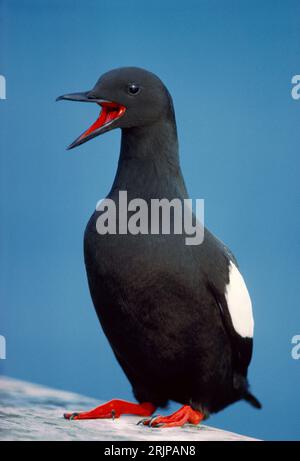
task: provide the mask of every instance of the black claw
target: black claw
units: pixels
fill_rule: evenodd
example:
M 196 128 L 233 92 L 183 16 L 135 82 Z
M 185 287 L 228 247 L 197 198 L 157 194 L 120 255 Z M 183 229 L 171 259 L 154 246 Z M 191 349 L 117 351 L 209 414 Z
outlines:
M 144 425 L 144 422 L 149 420 L 147 419 L 149 418 L 144 418 L 140 420 L 135 424 L 140 425 Z
M 145 422 L 149 422 L 148 427 L 159 427 L 163 426 L 163 423 L 159 424 L 155 426 L 152 425 L 155 420 L 159 417 L 161 416 L 159 415 L 153 415 L 150 419 L 148 418 L 144 418 L 137 422 L 137 425 L 146 425 Z
M 115 410 L 113 410 L 111 411 L 111 415 L 113 422 L 115 420 L 115 416 L 116 414 Z
M 151 425 L 154 423 L 153 422 L 159 417 L 159 415 L 156 415 L 152 416 L 149 422 L 149 427 L 155 427 Z M 158 427 L 157 425 L 156 427 Z

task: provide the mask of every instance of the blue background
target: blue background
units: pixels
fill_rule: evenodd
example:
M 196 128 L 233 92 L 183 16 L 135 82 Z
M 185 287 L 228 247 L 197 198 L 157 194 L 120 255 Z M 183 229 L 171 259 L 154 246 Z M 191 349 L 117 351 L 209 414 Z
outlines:
M 119 66 L 136 65 L 156 72 L 167 85 L 174 99 L 180 140 L 182 168 L 191 197 L 205 199 L 206 225 L 233 250 L 239 261 L 253 300 L 256 323 L 255 350 L 249 378 L 254 392 L 265 406 L 260 413 L 244 403 L 237 403 L 209 420 L 211 425 L 266 439 L 300 438 L 299 394 L 300 362 L 291 358 L 291 337 L 300 333 L 299 294 L 299 180 L 300 102 L 291 98 L 291 77 L 300 73 L 300 4 L 298 0 L 276 1 L 234 0 L 171 1 L 99 0 L 72 1 L 2 0 L 0 4 L 0 34 L 1 52 L 0 71 L 7 79 L 7 101 L 0 101 L 1 123 L 0 215 L 1 223 L 1 314 L 0 333 L 7 338 L 7 359 L 0 362 L 1 372 L 14 377 L 78 392 L 102 399 L 116 397 L 131 398 L 130 385 L 120 369 L 100 328 L 90 299 L 83 262 L 82 241 L 85 225 L 97 201 L 109 191 L 115 172 L 118 159 L 120 131 L 111 132 L 72 151 L 63 150 L 99 115 L 95 106 L 55 102 L 55 97 L 63 93 L 90 89 L 103 72 Z

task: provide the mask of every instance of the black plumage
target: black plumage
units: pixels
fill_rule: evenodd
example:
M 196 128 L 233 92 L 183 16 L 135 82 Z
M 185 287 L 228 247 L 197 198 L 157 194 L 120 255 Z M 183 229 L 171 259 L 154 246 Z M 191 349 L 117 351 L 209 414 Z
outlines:
M 260 403 L 248 391 L 247 371 L 252 352 L 252 337 L 242 337 L 234 327 L 226 296 L 226 288 L 230 282 L 230 263 L 238 264 L 229 249 L 206 229 L 203 244 L 188 247 L 185 243 L 185 235 L 121 235 L 115 234 L 99 235 L 95 224 L 101 212 L 95 211 L 89 221 L 84 236 L 84 254 L 89 286 L 94 305 L 102 327 L 119 362 L 130 382 L 137 401 L 164 406 L 170 399 L 190 406 L 207 414 L 218 411 L 233 402 L 244 398 L 258 408 Z M 68 95 L 61 98 L 91 101 L 112 101 L 126 108 L 125 114 L 108 125 L 77 139 L 70 147 L 82 144 L 86 140 L 112 128 L 122 128 L 121 149 L 117 173 L 108 197 L 114 200 L 118 208 L 119 191 L 127 191 L 128 199 L 141 198 L 149 203 L 152 198 L 187 199 L 188 195 L 180 167 L 175 117 L 171 96 L 161 80 L 153 74 L 142 69 L 132 67 L 113 70 L 101 77 L 92 91 L 74 95 Z

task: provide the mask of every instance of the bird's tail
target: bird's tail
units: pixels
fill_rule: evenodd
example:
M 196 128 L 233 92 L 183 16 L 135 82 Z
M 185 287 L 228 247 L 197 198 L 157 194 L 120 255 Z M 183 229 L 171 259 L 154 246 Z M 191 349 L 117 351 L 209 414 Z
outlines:
M 258 409 L 261 409 L 262 407 L 262 405 L 258 399 L 252 394 L 248 391 L 247 390 L 243 397 L 243 399 L 253 406 L 254 407 Z
M 258 409 L 262 409 L 262 405 L 259 401 L 249 390 L 249 384 L 246 376 L 244 372 L 243 375 L 241 372 L 238 372 L 234 373 L 234 379 L 233 381 L 234 387 L 238 392 L 240 396 L 240 398 L 246 401 L 254 407 Z

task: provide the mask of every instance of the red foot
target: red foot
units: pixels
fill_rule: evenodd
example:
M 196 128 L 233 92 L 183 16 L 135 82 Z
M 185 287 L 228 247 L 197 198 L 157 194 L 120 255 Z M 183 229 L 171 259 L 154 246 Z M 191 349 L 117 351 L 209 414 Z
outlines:
M 131 403 L 126 401 L 114 399 L 102 405 L 101 405 L 90 411 L 77 413 L 65 413 L 64 417 L 69 420 L 90 419 L 119 418 L 123 414 L 129 414 L 141 416 L 151 416 L 156 408 L 153 404 L 147 402 L 139 404 L 135 403 Z
M 196 425 L 200 423 L 204 418 L 204 414 L 199 411 L 192 409 L 189 405 L 185 405 L 172 414 L 168 416 L 164 417 L 162 416 L 158 416 L 153 418 L 142 420 L 141 423 L 153 427 L 160 427 L 165 428 L 182 426 L 187 423 Z

